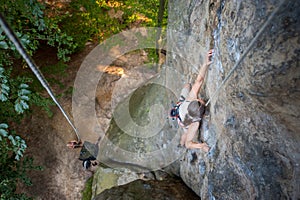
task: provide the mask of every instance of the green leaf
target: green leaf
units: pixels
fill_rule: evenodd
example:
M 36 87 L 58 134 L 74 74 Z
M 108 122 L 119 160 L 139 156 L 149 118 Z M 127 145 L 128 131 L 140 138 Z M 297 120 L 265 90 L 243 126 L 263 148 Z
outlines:
M 20 160 L 20 157 L 17 153 L 15 157 L 16 160 Z
M 0 129 L 0 133 L 3 137 L 7 137 L 8 133 L 6 130 L 2 129 Z
M 26 89 L 21 89 L 20 91 L 19 89 L 18 95 L 21 96 L 22 95 L 26 95 L 31 93 L 32 92 Z
M 8 94 L 9 96 L 10 87 L 5 83 L 9 83 L 8 82 L 7 78 L 4 73 L 5 71 L 5 69 L 1 67 L 0 68 L 0 82 L 1 80 L 0 84 L 1 82 L 0 93 L 0 100 L 3 102 L 8 100 Z
M 7 129 L 8 127 L 9 126 L 5 123 L 1 123 L 0 125 L 0 129 Z
M 5 39 L 5 35 L 2 35 L 3 30 L 0 28 L 0 40 L 4 40 Z
M 29 105 L 23 100 L 21 100 L 20 103 L 23 109 L 25 110 L 29 108 Z
M 29 101 L 30 98 L 27 96 L 23 96 L 25 95 L 19 97 L 22 98 L 20 99 L 27 101 Z
M 15 111 L 19 114 L 23 113 L 24 111 L 22 108 L 21 104 L 20 103 L 16 101 L 15 104 L 14 109 L 15 107 Z
M 26 149 L 27 147 L 27 145 L 25 143 L 25 142 L 21 144 L 21 148 Z
M 8 100 L 8 99 L 5 95 L 1 93 L 0 96 L 0 100 L 3 102 Z
M 11 90 L 10 89 L 9 86 L 4 83 L 1 84 L 1 89 L 7 91 Z M 8 81 L 6 80 L 5 80 L 6 83 Z M 4 82 L 4 81 L 3 81 L 3 82 Z
M 9 134 L 8 139 L 12 142 L 13 146 L 16 146 L 17 144 L 13 136 L 11 134 L 10 136 Z
M 21 39 L 21 43 L 22 42 L 26 44 L 29 44 L 30 42 L 29 37 L 30 39 L 29 35 L 25 34 L 21 37 L 20 41 Z
M 4 49 L 8 49 L 9 48 L 8 44 L 4 41 L 0 41 L 0 48 Z
M 28 88 L 29 86 L 27 84 L 23 83 L 21 84 L 20 84 L 19 88 Z

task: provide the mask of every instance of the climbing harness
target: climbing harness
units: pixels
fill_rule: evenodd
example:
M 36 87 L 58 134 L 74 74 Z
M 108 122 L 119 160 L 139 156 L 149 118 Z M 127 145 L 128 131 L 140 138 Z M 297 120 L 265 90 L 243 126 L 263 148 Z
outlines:
M 172 108 L 170 112 L 171 119 L 174 121 L 176 120 L 179 126 L 184 127 L 184 125 L 180 116 L 179 112 L 179 108 L 182 103 L 184 102 L 180 101 L 179 101 L 175 104 L 172 100 L 171 105 L 172 103 Z
M 180 101 L 175 104 L 172 100 L 171 105 L 172 103 L 172 108 L 170 112 L 170 118 L 171 116 L 172 120 L 179 119 L 181 122 L 181 119 L 179 113 L 179 108 L 182 103 L 181 101 Z
M 179 108 L 181 104 L 185 102 L 185 101 L 179 101 L 175 104 L 173 101 L 171 102 L 172 106 L 170 113 L 170 116 L 173 121 L 176 120 L 177 120 L 178 124 L 182 127 L 186 127 L 183 123 L 183 121 L 180 116 L 179 112 Z M 197 100 L 199 104 L 199 112 L 201 112 L 201 116 L 202 116 L 205 110 L 204 111 L 205 107 L 204 104 L 203 104 L 198 100 Z M 192 116 L 193 120 L 192 122 L 200 122 L 202 119 L 202 117 L 194 118 Z M 188 112 L 187 115 L 189 115 L 191 117 Z M 188 102 L 190 102 L 191 101 L 186 101 Z
M 0 23 L 1 27 L 11 41 L 13 43 L 20 54 L 26 62 L 30 68 L 42 85 L 46 90 L 52 99 L 58 107 L 63 114 L 64 116 L 75 132 L 78 141 L 80 141 L 79 133 L 60 104 L 57 100 L 49 85 L 44 77 L 40 71 L 37 67 L 33 60 L 28 54 L 25 50 L 24 46 L 21 43 L 4 18 L 1 12 L 0 14 Z
M 272 20 L 275 15 L 279 10 L 282 6 L 284 4 L 285 0 L 283 0 L 274 10 L 262 26 L 261 28 L 256 35 L 251 41 L 244 52 L 239 59 L 235 64 L 233 68 L 230 70 L 228 74 L 219 86 L 205 105 L 206 106 L 208 106 L 211 100 L 215 98 L 215 96 L 219 93 L 220 89 L 230 77 L 237 68 L 242 61 L 246 56 L 248 53 L 252 48 L 254 44 L 257 40 L 262 34 L 265 30 L 266 28 Z

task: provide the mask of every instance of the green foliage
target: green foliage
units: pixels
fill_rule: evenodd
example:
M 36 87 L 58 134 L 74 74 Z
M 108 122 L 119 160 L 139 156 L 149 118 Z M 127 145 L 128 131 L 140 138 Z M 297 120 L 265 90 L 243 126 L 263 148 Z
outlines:
M 69 6 L 62 9 L 57 7 L 41 3 L 48 1 L 30 0 L 0 0 L 0 10 L 29 54 L 32 55 L 39 49 L 41 43 L 55 47 L 57 51 L 57 57 L 63 61 L 53 66 L 42 67 L 42 73 L 61 75 L 64 71 L 67 65 L 63 62 L 69 61 L 71 54 L 78 50 L 83 49 L 87 41 L 91 41 L 96 39 L 100 42 L 125 29 L 141 26 L 157 26 L 157 20 L 159 5 L 159 0 L 85 0 L 72 0 Z M 31 185 L 30 179 L 25 175 L 27 171 L 33 169 L 40 169 L 37 167 L 33 167 L 32 159 L 23 156 L 27 146 L 25 141 L 13 131 L 9 129 L 9 124 L 20 120 L 24 115 L 30 112 L 29 108 L 33 105 L 38 105 L 47 112 L 49 116 L 53 116 L 49 106 L 54 105 L 53 101 L 42 97 L 39 93 L 42 89 L 33 74 L 25 74 L 19 64 L 20 56 L 15 47 L 6 36 L 0 27 L 0 142 L 0 199 L 31 199 L 22 194 L 16 194 L 16 186 L 19 180 L 27 185 Z M 49 81 L 58 82 L 55 76 L 51 76 Z M 86 189 L 86 196 L 90 196 L 91 188 Z M 166 12 L 162 24 L 166 26 Z M 151 55 L 155 58 L 154 51 L 150 50 Z M 71 88 L 65 92 L 72 92 L 73 88 Z M 88 183 L 90 186 L 92 178 Z
M 21 159 L 27 147 L 25 140 L 24 140 L 13 132 L 8 130 L 9 126 L 5 123 L 0 123 L 0 163 L 1 161 L 0 170 L 0 199 L 32 199 L 23 194 L 16 194 L 16 187 L 18 182 L 20 181 L 27 185 L 32 185 L 30 179 L 26 176 L 26 172 L 33 169 L 37 170 L 41 170 L 41 168 L 33 165 L 33 159 L 26 157 L 23 159 Z
M 5 72 L 4 68 L 0 67 L 0 82 L 1 86 L 0 91 L 0 100 L 3 102 L 9 99 L 8 98 L 8 97 L 10 89 L 8 85 L 8 81 L 7 78 L 4 73 Z
M 115 34 L 116 34 L 127 28 L 138 26 L 147 26 L 154 27 L 158 26 L 159 0 L 109 0 L 72 0 L 69 6 L 65 8 L 51 7 L 52 12 L 57 14 L 47 14 L 47 6 L 36 0 L 16 0 L 12 1 L 0 0 L 0 10 L 7 18 L 8 23 L 12 26 L 15 32 L 27 50 L 31 55 L 37 50 L 41 41 L 46 41 L 48 45 L 52 46 L 57 48 L 57 56 L 64 61 L 69 61 L 70 57 L 68 56 L 77 50 L 83 49 L 87 41 L 96 39 L 100 42 Z M 0 48 L 6 50 L 5 55 L 10 52 L 8 55 L 14 54 L 14 56 L 18 56 L 14 46 L 7 39 L 0 29 Z M 166 26 L 167 22 L 167 13 L 165 9 L 162 22 L 162 26 Z M 0 64 L 2 59 L 0 58 Z
M 93 180 L 93 176 L 89 178 L 86 183 L 85 186 L 84 190 L 82 192 L 82 200 L 88 200 L 92 199 L 92 190 Z
M 50 118 L 53 114 L 50 109 L 50 106 L 54 105 L 54 102 L 50 99 L 42 97 L 38 92 L 32 92 L 29 87 L 29 83 L 30 84 L 34 83 L 32 78 L 24 77 L 11 78 L 11 70 L 5 70 L 0 64 L 0 101 L 1 99 L 0 108 L 0 121 L 6 121 L 4 122 L 14 121 L 18 121 L 23 118 L 23 114 L 27 111 L 29 111 L 29 106 L 34 105 L 38 106 L 45 110 Z
M 78 44 L 75 42 L 73 42 L 73 38 L 65 33 L 55 33 L 56 30 L 54 29 L 50 29 L 48 34 L 53 36 L 48 38 L 48 44 L 51 46 L 56 47 L 58 52 L 57 53 L 58 59 L 61 59 L 66 62 L 70 60 L 70 57 L 66 55 L 69 55 L 73 53 L 77 47 Z
M 15 110 L 18 114 L 20 114 L 24 113 L 25 110 L 29 109 L 28 100 L 29 102 L 29 97 L 28 95 L 32 92 L 28 90 L 28 86 L 29 87 L 27 84 L 21 83 L 18 89 L 19 89 L 17 93 L 18 93 L 17 99 L 15 101 L 15 106 L 14 104 Z
M 67 74 L 66 75 L 66 70 L 68 66 L 68 65 L 61 61 L 58 62 L 54 65 L 49 65 L 44 67 L 40 69 L 43 74 L 46 74 L 58 76 L 58 75 L 61 76 L 66 76 Z
M 124 3 L 126 8 L 129 15 L 129 22 L 133 22 L 130 20 L 141 20 L 141 17 L 144 16 L 142 22 L 141 26 L 156 27 L 158 26 L 158 20 L 157 22 L 158 17 L 159 7 L 159 0 L 146 0 L 148 1 L 140 0 L 125 0 Z M 167 13 L 165 9 L 164 15 L 163 26 L 166 26 L 167 22 Z
M 25 84 L 23 79 L 19 78 L 15 79 L 10 79 L 10 75 L 11 71 L 9 69 L 7 73 L 4 68 L 0 66 L 0 85 L 1 83 L 0 92 L 0 99 L 2 103 L 0 105 L 1 110 L 0 112 L 1 116 L 0 119 L 2 120 L 7 117 L 9 118 L 14 116 L 17 114 L 23 114 L 27 109 L 28 111 L 29 107 L 28 103 L 30 99 L 29 94 L 30 96 L 31 90 L 30 92 L 29 87 L 26 83 Z
M 42 106 L 47 107 L 43 104 L 45 102 L 40 96 L 30 91 L 28 83 L 31 79 L 22 77 L 11 78 L 11 70 L 5 70 L 0 64 L 0 96 L 1 100 L 0 107 L 0 169 L 0 199 L 31 199 L 22 194 L 16 194 L 16 184 L 20 181 L 27 185 L 32 185 L 29 179 L 26 175 L 27 171 L 33 169 L 39 169 L 39 167 L 34 167 L 31 158 L 24 157 L 26 158 L 21 159 L 27 147 L 25 140 L 20 137 L 21 136 L 16 135 L 14 131 L 9 131 L 9 127 L 7 123 L 11 121 L 17 121 L 22 118 L 24 112 L 29 109 L 29 104 L 35 103 L 39 102 Z
M 62 89 L 66 86 L 60 81 L 63 77 L 67 76 L 66 70 L 68 66 L 67 64 L 66 64 L 62 61 L 58 61 L 56 64 L 52 65 L 48 65 L 41 68 L 40 69 L 40 70 L 42 74 L 48 74 L 47 81 L 51 86 L 57 85 Z M 37 91 L 44 91 L 44 89 L 38 80 L 33 77 L 34 87 L 36 90 Z
M 120 32 L 125 29 L 140 25 L 144 26 L 155 27 L 158 25 L 157 19 L 159 8 L 159 0 L 109 0 L 111 1 L 103 0 L 73 0 L 70 4 L 70 13 L 69 11 L 62 15 L 58 16 L 56 20 L 61 22 L 61 29 L 71 36 L 78 45 L 78 49 L 82 49 L 87 41 L 95 39 L 95 38 L 100 42 L 115 34 Z M 167 12 L 165 12 L 163 23 L 165 27 L 167 23 Z
M 46 41 L 50 45 L 56 47 L 58 51 L 57 54 L 58 58 L 67 61 L 70 59 L 68 55 L 74 52 L 77 44 L 73 42 L 73 38 L 69 36 L 64 32 L 62 32 L 57 24 L 59 21 L 54 20 L 50 17 L 45 16 L 44 11 L 46 7 L 43 4 L 36 0 L 16 0 L 12 1 L 0 0 L 0 12 L 3 13 L 7 21 L 13 29 L 17 36 L 25 47 L 28 53 L 31 55 L 37 50 L 40 44 L 40 41 Z M 18 54 L 15 48 L 0 29 L 0 48 L 8 51 L 9 52 L 8 56 L 12 56 L 16 57 Z
M 48 7 L 37 0 L 16 0 L 12 1 L 0 0 L 0 12 L 2 12 L 27 50 L 31 55 L 37 50 L 41 41 L 46 41 L 48 45 L 52 46 L 57 48 L 57 54 L 58 58 L 67 61 L 70 59 L 69 55 L 78 50 L 82 49 L 87 41 L 95 39 L 102 41 L 115 34 L 120 32 L 126 28 L 130 28 L 138 25 L 154 27 L 158 26 L 159 0 L 109 0 L 72 0 L 69 7 L 63 8 L 52 6 L 51 12 L 47 12 Z M 0 29 L 0 49 L 11 50 L 13 54 L 17 55 L 15 48 L 7 39 Z M 166 9 L 163 15 L 162 26 L 165 27 L 167 23 L 167 13 Z
M 7 121 L 10 119 L 14 118 L 19 114 L 23 114 L 26 110 L 30 109 L 28 104 L 30 99 L 29 95 L 31 94 L 31 90 L 30 92 L 29 87 L 22 78 L 10 79 L 10 76 L 11 70 L 6 71 L 0 64 L 0 85 L 1 83 L 0 92 L 0 99 L 2 103 L 0 105 L 1 110 L 0 111 L 1 117 L 0 115 L 0 120 L 4 120 Z
M 6 130 L 8 127 L 8 125 L 4 123 L 1 123 L 0 126 L 0 141 L 2 141 L 2 137 L 7 137 L 8 136 L 8 132 Z
M 47 113 L 48 117 L 52 117 L 53 115 L 53 113 L 50 108 L 52 108 L 50 107 L 56 104 L 52 101 L 52 99 L 42 97 L 39 93 L 35 92 L 33 93 L 31 93 L 30 98 L 30 105 L 34 105 L 38 106 Z
M 4 139 L 9 139 L 7 140 L 11 143 L 10 147 L 9 145 L 5 147 L 6 149 L 6 151 L 12 151 L 15 156 L 14 160 L 20 160 L 21 156 L 22 157 L 25 150 L 27 146 L 26 145 L 25 141 L 18 136 L 15 136 L 8 133 L 7 128 L 8 130 L 8 125 L 4 123 L 1 123 L 0 126 L 0 139 L 1 143 Z M 8 155 L 9 154 L 1 154 L 2 158 Z

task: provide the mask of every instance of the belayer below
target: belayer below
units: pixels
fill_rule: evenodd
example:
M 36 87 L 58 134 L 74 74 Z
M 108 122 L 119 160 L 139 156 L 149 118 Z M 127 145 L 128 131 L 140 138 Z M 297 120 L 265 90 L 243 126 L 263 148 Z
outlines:
M 67 143 L 67 147 L 72 148 L 70 149 L 78 148 L 82 147 L 82 143 L 80 140 L 79 142 L 75 140 L 73 140 Z

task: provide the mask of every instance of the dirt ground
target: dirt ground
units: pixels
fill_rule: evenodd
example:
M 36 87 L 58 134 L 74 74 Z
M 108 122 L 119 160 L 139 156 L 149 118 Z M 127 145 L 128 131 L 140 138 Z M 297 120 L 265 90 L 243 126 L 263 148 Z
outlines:
M 25 192 L 36 199 L 57 199 L 61 200 L 68 199 L 81 199 L 82 195 L 81 192 L 87 179 L 92 175 L 91 172 L 85 171 L 82 166 L 82 162 L 78 160 L 80 149 L 70 149 L 66 147 L 66 143 L 71 140 L 76 138 L 74 131 L 72 129 L 56 106 L 52 106 L 51 109 L 54 114 L 52 118 L 49 118 L 46 113 L 39 107 L 33 107 L 33 114 L 22 121 L 18 126 L 17 131 L 26 141 L 28 146 L 26 155 L 34 158 L 34 164 L 38 165 L 43 167 L 43 171 L 31 171 L 29 175 L 34 186 L 27 187 L 21 186 L 20 190 Z M 56 95 L 63 94 L 58 100 L 70 116 L 71 112 L 71 105 L 72 97 L 70 93 L 63 93 L 69 88 L 73 86 L 77 71 L 85 57 L 97 44 L 89 44 L 83 51 L 72 56 L 71 60 L 68 64 L 66 71 L 67 75 L 62 77 L 55 77 L 65 86 L 61 88 L 56 84 L 51 84 L 53 91 Z M 48 47 L 44 47 L 42 52 L 39 52 L 34 58 L 37 65 L 41 67 L 57 63 L 55 51 Z M 50 75 L 44 74 L 47 80 Z

